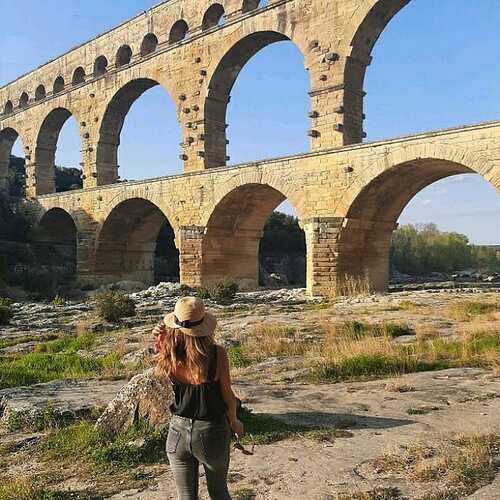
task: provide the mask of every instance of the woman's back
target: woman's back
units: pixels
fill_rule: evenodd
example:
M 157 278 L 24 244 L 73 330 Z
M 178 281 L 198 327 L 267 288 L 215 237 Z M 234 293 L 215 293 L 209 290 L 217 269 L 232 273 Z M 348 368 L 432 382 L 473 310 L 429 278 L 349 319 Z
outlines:
M 206 374 L 206 380 L 200 383 L 194 383 L 187 370 L 181 365 L 176 366 L 169 376 L 172 383 L 175 396 L 175 401 L 170 407 L 172 414 L 188 418 L 207 421 L 217 419 L 226 413 L 227 407 L 224 401 L 220 386 L 218 379 L 218 346 L 214 344 L 207 363 Z

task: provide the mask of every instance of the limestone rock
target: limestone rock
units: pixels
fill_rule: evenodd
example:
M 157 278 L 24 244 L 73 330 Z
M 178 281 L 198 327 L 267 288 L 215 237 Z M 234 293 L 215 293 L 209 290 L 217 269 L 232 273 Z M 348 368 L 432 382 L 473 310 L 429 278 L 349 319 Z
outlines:
M 173 391 L 168 380 L 156 376 L 152 368 L 143 373 L 135 376 L 122 389 L 110 403 L 96 423 L 96 428 L 106 432 L 115 433 L 128 430 L 133 424 L 140 420 L 146 420 L 155 427 L 162 427 L 168 424 L 170 420 L 170 405 L 173 401 Z
M 103 381 L 91 379 L 89 380 L 60 380 L 37 384 L 27 387 L 8 388 L 0 390 L 0 428 L 6 428 L 14 420 L 22 427 L 29 427 L 34 424 L 41 415 L 49 411 L 56 420 L 65 419 L 69 420 L 90 415 L 95 409 L 104 408 L 111 401 L 114 396 L 123 386 L 124 381 Z

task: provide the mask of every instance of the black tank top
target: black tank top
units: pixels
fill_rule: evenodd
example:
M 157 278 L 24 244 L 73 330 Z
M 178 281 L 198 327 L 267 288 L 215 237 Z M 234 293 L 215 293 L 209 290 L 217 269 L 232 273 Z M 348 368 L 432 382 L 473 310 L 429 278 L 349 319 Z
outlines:
M 172 383 L 175 396 L 175 401 L 170 407 L 172 414 L 194 419 L 207 421 L 216 420 L 225 413 L 227 408 L 222 395 L 219 382 L 215 380 L 217 368 L 217 359 L 218 347 L 214 345 L 207 376 L 208 381 L 200 384 L 186 384 L 176 380 L 173 376 L 169 377 Z

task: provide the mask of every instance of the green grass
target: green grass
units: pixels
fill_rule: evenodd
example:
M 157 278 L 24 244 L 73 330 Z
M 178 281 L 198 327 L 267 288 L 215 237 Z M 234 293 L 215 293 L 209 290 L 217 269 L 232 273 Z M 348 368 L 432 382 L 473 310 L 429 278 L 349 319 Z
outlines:
M 165 446 L 166 430 L 156 430 L 144 422 L 139 423 L 127 432 L 116 435 L 112 435 L 96 431 L 92 422 L 84 421 L 53 430 L 37 449 L 52 460 L 83 459 L 97 466 L 106 467 L 128 467 L 141 464 L 151 464 L 166 460 Z
M 252 360 L 246 356 L 243 352 L 242 348 L 239 346 L 232 346 L 227 349 L 227 352 L 231 367 L 236 368 L 244 368 L 249 366 L 252 364 Z
M 306 377 L 309 381 L 314 383 L 347 381 L 392 376 L 423 371 L 434 370 L 445 368 L 444 364 L 436 363 L 422 362 L 410 357 L 395 358 L 389 355 L 379 354 L 360 354 L 341 360 L 336 363 L 331 363 L 318 366 L 312 369 Z
M 80 350 L 89 349 L 95 344 L 96 338 L 96 334 L 84 334 L 86 335 L 74 336 L 67 336 L 47 342 L 38 344 L 35 347 L 35 352 L 48 353 L 54 354 L 63 352 L 68 353 L 75 353 Z
M 55 334 L 49 334 L 47 335 L 27 335 L 19 337 L 12 338 L 7 340 L 8 339 L 0 339 L 0 349 L 14 346 L 25 343 L 32 342 L 37 342 L 51 341 L 60 337 Z
M 68 353 L 47 354 L 45 353 L 30 353 L 20 357 L 4 359 L 0 361 L 0 388 L 23 386 L 30 385 L 41 382 L 47 382 L 52 380 L 68 378 L 79 378 L 99 373 L 103 367 L 103 362 L 96 358 L 88 358 L 80 356 L 76 354 Z
M 113 353 L 101 358 L 82 356 L 73 352 L 59 352 L 53 353 L 35 352 L 21 356 L 0 358 L 0 389 L 11 387 L 27 386 L 38 383 L 61 379 L 75 379 L 103 375 L 107 372 L 112 372 L 116 376 L 120 375 L 123 366 L 117 353 Z
M 355 320 L 349 320 L 329 326 L 334 330 L 336 336 L 352 340 L 361 339 L 369 336 L 374 337 L 378 337 L 387 336 L 393 338 L 400 336 L 414 334 L 413 330 L 406 324 L 402 324 L 389 322 L 385 322 L 373 324 L 362 322 Z

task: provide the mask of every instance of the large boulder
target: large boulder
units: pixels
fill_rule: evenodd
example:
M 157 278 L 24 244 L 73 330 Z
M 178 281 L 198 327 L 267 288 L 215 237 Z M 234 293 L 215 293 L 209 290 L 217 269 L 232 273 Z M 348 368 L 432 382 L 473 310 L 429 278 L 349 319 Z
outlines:
M 116 433 L 128 430 L 136 423 L 140 421 L 146 421 L 155 427 L 162 428 L 170 422 L 170 406 L 174 399 L 173 391 L 168 378 L 155 376 L 154 370 L 150 369 L 145 372 L 135 376 L 120 391 L 107 407 L 96 423 L 96 428 L 101 431 L 111 433 Z

